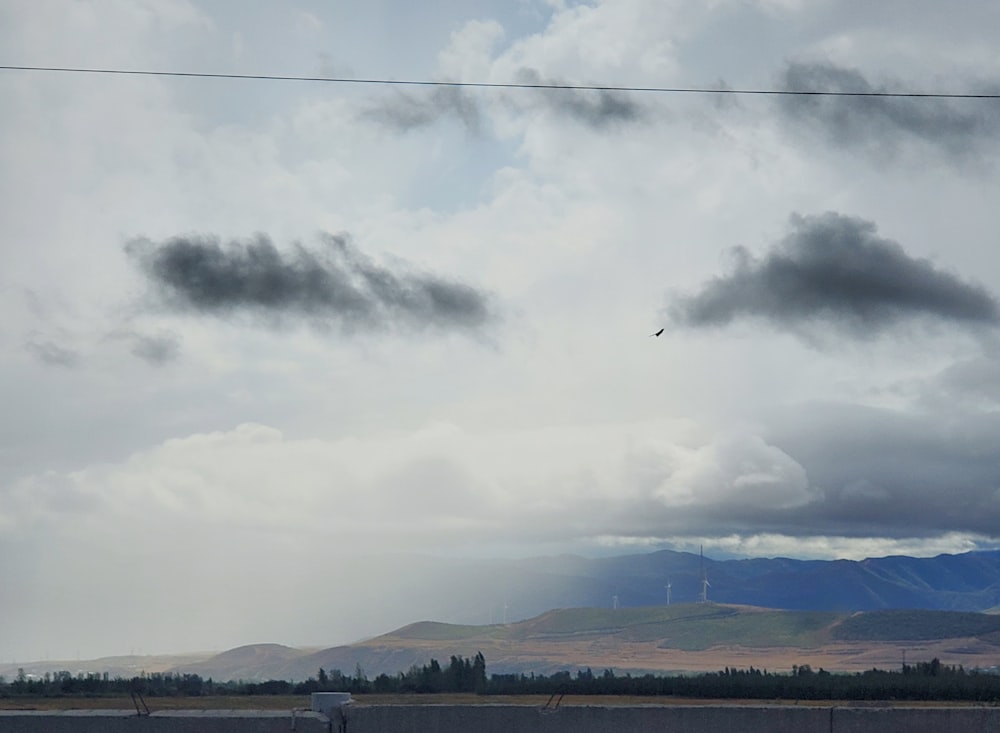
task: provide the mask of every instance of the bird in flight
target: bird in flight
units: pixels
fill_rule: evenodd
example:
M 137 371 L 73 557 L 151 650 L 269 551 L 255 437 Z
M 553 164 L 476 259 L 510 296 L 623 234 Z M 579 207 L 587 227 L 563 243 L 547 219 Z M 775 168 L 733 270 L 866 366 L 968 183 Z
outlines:
M 658 337 L 663 333 L 665 329 L 664 328 L 660 328 L 659 330 L 654 333 L 649 335 L 651 337 Z

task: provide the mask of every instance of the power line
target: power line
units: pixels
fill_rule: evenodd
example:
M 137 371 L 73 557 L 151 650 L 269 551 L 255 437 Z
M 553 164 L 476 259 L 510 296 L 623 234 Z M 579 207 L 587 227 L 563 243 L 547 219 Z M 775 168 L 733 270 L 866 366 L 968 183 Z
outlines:
M 911 98 L 924 99 L 1000 99 L 1000 93 L 967 93 L 864 91 L 836 91 L 769 89 L 743 89 L 696 87 L 655 87 L 538 83 L 461 82 L 456 81 L 406 80 L 378 78 L 347 78 L 337 77 L 194 72 L 68 67 L 0 65 L 0 70 L 116 75 L 274 81 L 317 82 L 340 84 L 442 87 L 497 89 L 566 90 L 635 93 L 693 94 L 719 94 L 744 95 Z

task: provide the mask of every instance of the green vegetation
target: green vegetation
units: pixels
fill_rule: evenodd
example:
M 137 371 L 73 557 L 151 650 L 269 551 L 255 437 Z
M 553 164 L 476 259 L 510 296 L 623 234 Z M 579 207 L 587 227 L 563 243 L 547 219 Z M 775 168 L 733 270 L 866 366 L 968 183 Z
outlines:
M 428 641 L 458 641 L 470 639 L 497 638 L 507 638 L 503 626 L 491 626 L 487 627 L 462 625 L 433 622 L 417 622 L 385 636 L 401 639 Z
M 830 627 L 845 616 L 831 612 L 806 612 L 759 610 L 707 603 L 618 609 L 583 608 L 554 610 L 532 619 L 507 626 L 497 625 L 483 627 L 424 622 L 408 626 L 392 634 L 394 638 L 429 641 L 495 640 L 542 641 L 574 641 L 587 636 L 607 636 L 633 642 L 658 641 L 662 647 L 693 651 L 723 644 L 739 644 L 745 646 L 785 646 L 812 647 L 830 640 Z
M 660 647 L 696 651 L 719 645 L 740 645 L 746 647 L 791 647 L 810 648 L 834 641 L 890 641 L 974 637 L 1000 643 L 1000 615 L 930 610 L 885 610 L 850 614 L 834 612 L 766 610 L 707 603 L 617 609 L 597 608 L 557 609 L 527 620 L 508 625 L 473 626 L 428 622 L 413 624 L 387 636 L 399 639 L 430 641 L 508 640 L 515 641 L 573 641 L 592 636 L 603 636 L 628 642 L 658 642 Z
M 837 614 L 829 612 L 804 612 L 769 611 L 761 612 L 720 614 L 714 617 L 702 619 L 683 619 L 664 632 L 660 646 L 685 650 L 703 650 L 719 644 L 740 645 L 746 647 L 809 647 L 821 645 L 829 639 L 829 627 L 841 617 Z
M 833 631 L 834 640 L 860 641 L 930 640 L 934 639 L 984 636 L 1000 633 L 1000 616 L 965 612 L 914 610 L 883 610 L 855 614 L 843 620 Z

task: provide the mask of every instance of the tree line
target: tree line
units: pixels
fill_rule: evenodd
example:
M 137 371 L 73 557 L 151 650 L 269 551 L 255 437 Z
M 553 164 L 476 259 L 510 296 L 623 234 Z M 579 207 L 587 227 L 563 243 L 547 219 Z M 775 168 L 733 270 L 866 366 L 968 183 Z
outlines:
M 874 669 L 858 673 L 832 673 L 803 664 L 794 666 L 791 672 L 728 668 L 717 672 L 692 675 L 617 674 L 610 668 L 596 675 L 591 669 L 543 674 L 486 674 L 486 660 L 479 652 L 471 659 L 453 655 L 446 666 L 435 660 L 394 675 L 380 674 L 370 680 L 359 665 L 352 674 L 320 668 L 317 675 L 299 683 L 284 680 L 215 682 L 195 674 L 153 673 L 126 678 L 94 673 L 72 675 L 68 670 L 33 677 L 20 670 L 11 682 L 0 676 L 0 697 L 121 696 L 136 693 L 151 697 L 231 695 L 302 695 L 321 691 L 380 694 L 472 693 L 490 695 L 601 695 L 670 696 L 711 699 L 896 700 L 940 700 L 1000 703 L 1000 675 L 943 664 L 936 658 L 890 671 Z

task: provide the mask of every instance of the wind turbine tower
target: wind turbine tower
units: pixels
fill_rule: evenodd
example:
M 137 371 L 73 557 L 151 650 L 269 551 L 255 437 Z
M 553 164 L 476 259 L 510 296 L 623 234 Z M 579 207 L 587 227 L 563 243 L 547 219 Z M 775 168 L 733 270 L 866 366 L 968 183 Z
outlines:
M 707 595 L 707 590 L 710 586 L 706 573 L 704 563 L 703 546 L 700 546 L 701 583 L 702 587 L 699 602 L 704 603 L 708 602 Z
M 667 583 L 665 587 L 666 591 L 666 605 L 669 606 L 671 602 L 671 591 L 672 585 L 668 578 Z
M 614 594 L 612 597 L 613 609 L 617 610 L 619 607 L 619 598 L 618 594 Z

